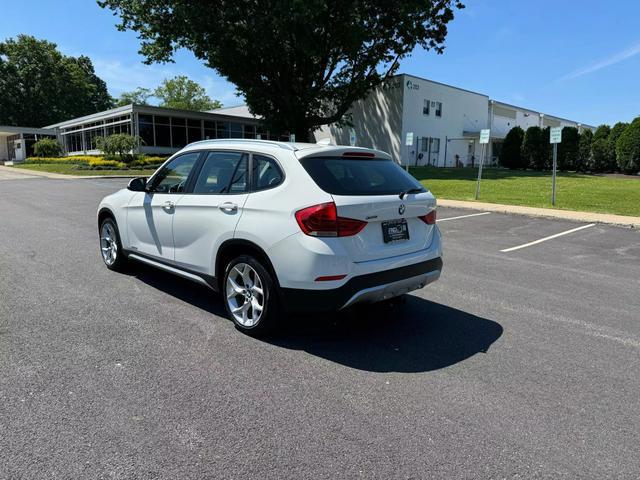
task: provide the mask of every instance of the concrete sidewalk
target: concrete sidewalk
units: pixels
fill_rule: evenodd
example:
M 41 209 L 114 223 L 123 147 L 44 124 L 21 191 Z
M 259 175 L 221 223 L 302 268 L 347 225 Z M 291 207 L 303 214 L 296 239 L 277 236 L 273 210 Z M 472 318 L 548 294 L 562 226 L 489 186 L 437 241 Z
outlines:
M 0 179 L 15 179 L 29 177 L 40 177 L 52 179 L 82 179 L 111 178 L 134 178 L 139 175 L 79 175 L 63 174 L 48 172 L 31 170 L 0 165 Z
M 438 206 L 502 213 L 512 214 L 536 217 L 556 218 L 579 222 L 596 223 L 601 223 L 636 228 L 640 228 L 640 217 L 618 215 L 576 211 L 509 205 L 480 202 L 471 201 L 449 200 L 437 198 Z

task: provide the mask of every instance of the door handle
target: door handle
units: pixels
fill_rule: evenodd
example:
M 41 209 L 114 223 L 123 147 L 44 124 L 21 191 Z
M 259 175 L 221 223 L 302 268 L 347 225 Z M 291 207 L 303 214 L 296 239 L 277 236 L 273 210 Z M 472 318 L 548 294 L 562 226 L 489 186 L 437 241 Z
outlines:
M 168 211 L 173 209 L 175 207 L 175 203 L 171 201 L 165 201 L 162 207 L 163 209 Z
M 228 213 L 232 213 L 237 211 L 238 210 L 238 206 L 234 203 L 230 202 L 226 202 L 222 204 L 217 207 L 224 212 Z

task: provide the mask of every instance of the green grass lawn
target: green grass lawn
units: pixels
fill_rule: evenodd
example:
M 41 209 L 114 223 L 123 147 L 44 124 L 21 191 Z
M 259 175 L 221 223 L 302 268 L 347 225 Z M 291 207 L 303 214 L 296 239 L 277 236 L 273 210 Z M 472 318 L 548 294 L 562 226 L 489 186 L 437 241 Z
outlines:
M 599 176 L 571 173 L 559 173 L 557 179 L 557 195 L 556 208 L 570 210 L 640 216 L 640 178 L 628 177 L 629 178 Z M 519 171 L 484 168 L 479 201 L 494 203 L 551 208 L 551 172 Z M 477 169 L 459 168 L 413 167 L 409 171 L 438 198 L 457 200 L 475 200 Z
M 100 170 L 80 169 L 74 164 L 21 164 L 19 165 L 14 165 L 14 168 L 47 172 L 54 173 L 86 176 L 107 175 L 147 176 L 150 176 L 156 169 L 138 169 L 106 170 Z

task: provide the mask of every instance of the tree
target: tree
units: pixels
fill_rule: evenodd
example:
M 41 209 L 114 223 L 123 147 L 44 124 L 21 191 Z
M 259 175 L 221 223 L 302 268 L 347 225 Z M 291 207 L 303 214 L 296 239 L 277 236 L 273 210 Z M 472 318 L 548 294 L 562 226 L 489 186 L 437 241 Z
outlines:
M 464 8 L 458 0 L 404 0 L 400 2 L 384 2 L 369 0 L 334 2 L 319 0 L 286 0 L 265 3 L 252 0 L 238 0 L 231 2 L 216 0 L 196 4 L 188 0 L 99 0 L 99 5 L 112 10 L 122 18 L 118 29 L 136 31 L 142 42 L 141 52 L 148 63 L 170 61 L 176 49 L 186 48 L 238 87 L 253 113 L 262 116 L 270 130 L 278 132 L 292 131 L 300 141 L 308 139 L 311 132 L 323 125 L 342 121 L 355 101 L 366 97 L 369 91 L 382 83 L 397 71 L 400 61 L 417 47 L 442 53 L 448 24 L 453 18 L 453 8 Z
M 525 132 L 521 127 L 517 126 L 511 129 L 507 134 L 504 140 L 500 156 L 500 164 L 511 169 L 526 168 L 527 164 L 523 161 L 522 150 L 522 145 Z
M 160 107 L 200 111 L 211 110 L 223 106 L 218 100 L 212 100 L 206 93 L 205 89 L 197 83 L 184 76 L 177 76 L 172 79 L 165 79 L 160 86 L 156 88 L 153 95 L 161 100 Z
M 544 170 L 549 168 L 549 160 L 547 143 L 549 138 L 545 136 L 544 132 L 540 127 L 532 126 L 527 129 L 524 136 L 522 146 L 522 159 L 525 165 L 536 170 Z
M 609 135 L 609 150 L 610 166 L 611 170 L 619 170 L 619 166 L 617 160 L 616 145 L 618 139 L 626 129 L 629 124 L 624 122 L 618 122 L 613 126 Z
M 589 154 L 588 169 L 594 172 L 600 172 L 609 171 L 611 164 L 611 152 L 609 148 L 609 137 L 611 129 L 608 125 L 600 125 L 596 130 L 592 137 L 591 147 Z
M 625 129 L 616 141 L 616 154 L 617 162 L 621 170 L 626 173 L 637 173 L 640 169 L 640 117 L 636 117 Z
M 139 137 L 126 134 L 114 134 L 106 137 L 97 137 L 96 142 L 97 148 L 103 152 L 108 157 L 118 157 L 120 161 L 127 163 L 133 159 L 133 151 L 140 145 L 141 141 Z
M 558 153 L 557 157 L 558 167 L 559 171 L 574 170 L 583 171 L 583 167 L 579 162 L 579 144 L 580 140 L 579 136 L 578 129 L 574 127 L 564 127 L 562 130 L 562 142 L 558 144 Z M 547 136 L 545 141 L 549 142 L 549 137 Z
M 34 143 L 34 154 L 38 157 L 60 157 L 62 154 L 62 148 L 60 144 L 57 140 L 49 138 L 42 138 Z
M 154 94 L 150 89 L 139 87 L 134 90 L 129 92 L 124 92 L 117 98 L 116 106 L 123 106 L 132 104 L 141 105 L 149 105 L 148 100 Z
M 593 133 L 591 129 L 585 127 L 579 134 L 579 149 L 578 162 L 580 166 L 581 164 L 583 171 L 591 168 L 590 160 L 591 154 L 591 149 L 593 138 Z
M 20 35 L 15 38 L 0 42 L 0 124 L 28 126 L 44 126 L 68 119 L 101 111 L 112 106 L 112 100 L 107 90 L 105 82 L 96 76 L 92 63 L 87 57 L 68 57 L 61 54 L 54 43 L 24 35 Z

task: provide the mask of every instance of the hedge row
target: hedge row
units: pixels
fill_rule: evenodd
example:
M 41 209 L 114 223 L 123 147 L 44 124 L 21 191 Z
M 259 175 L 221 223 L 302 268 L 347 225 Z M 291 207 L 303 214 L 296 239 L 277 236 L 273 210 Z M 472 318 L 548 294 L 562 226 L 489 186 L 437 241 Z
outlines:
M 563 170 L 587 171 L 594 173 L 619 171 L 624 173 L 633 174 L 640 172 L 640 116 L 629 124 L 620 122 L 612 127 L 601 125 L 593 132 L 587 128 L 580 132 L 575 127 L 564 127 L 562 131 L 562 141 L 558 146 L 558 169 Z M 517 126 L 508 132 L 503 143 L 500 158 L 501 165 L 513 169 L 524 169 L 549 170 L 552 165 L 552 147 L 549 141 L 549 128 L 542 129 L 536 126 L 529 127 L 526 131 Z
M 101 156 L 69 156 L 67 157 L 30 157 L 25 162 L 29 164 L 63 164 L 76 165 L 80 168 L 89 169 L 115 169 L 138 168 L 156 168 L 166 160 L 166 157 L 162 157 L 140 156 L 128 164 L 116 160 L 105 158 Z

